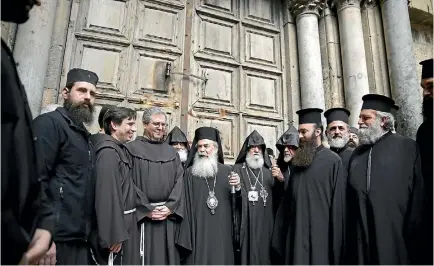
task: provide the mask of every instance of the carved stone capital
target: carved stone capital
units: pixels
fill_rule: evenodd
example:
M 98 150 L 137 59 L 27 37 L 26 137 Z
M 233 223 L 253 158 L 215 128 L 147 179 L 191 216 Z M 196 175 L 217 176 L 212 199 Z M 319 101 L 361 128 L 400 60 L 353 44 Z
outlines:
M 314 14 L 318 16 L 319 17 L 320 12 L 325 8 L 326 4 L 326 0 L 289 0 L 289 9 L 293 16 L 297 17 L 304 14 Z
M 338 11 L 349 7 L 355 7 L 360 8 L 362 0 L 334 0 L 333 3 L 333 4 L 336 8 Z
M 373 8 L 377 6 L 378 5 L 378 1 L 376 0 L 363 0 L 361 4 L 361 7 L 365 9 L 368 8 Z

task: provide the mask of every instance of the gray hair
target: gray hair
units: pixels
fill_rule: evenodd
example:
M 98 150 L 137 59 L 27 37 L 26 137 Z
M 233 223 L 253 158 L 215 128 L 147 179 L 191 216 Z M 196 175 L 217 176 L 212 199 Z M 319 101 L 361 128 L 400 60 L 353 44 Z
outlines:
M 43 108 L 42 109 L 40 114 L 43 114 L 54 111 L 55 110 L 59 107 L 61 107 L 61 105 L 57 104 L 49 104 Z
M 210 142 L 212 142 L 215 148 L 218 150 L 219 146 L 217 142 L 215 141 L 210 140 L 206 139 L 207 140 Z M 196 142 L 196 147 L 194 148 L 197 148 L 197 144 Z
M 395 131 L 395 126 L 394 128 L 395 121 L 394 116 L 390 113 L 385 112 L 377 111 L 377 119 L 380 121 L 382 121 L 383 118 L 387 118 L 385 119 L 385 123 L 383 127 L 383 128 L 386 132 L 389 131 Z
M 167 120 L 167 115 L 161 108 L 157 107 L 149 107 L 151 108 L 146 108 L 143 113 L 142 120 L 143 123 L 146 124 L 150 123 L 151 121 L 151 117 L 154 115 L 164 115 L 165 117 L 166 122 Z

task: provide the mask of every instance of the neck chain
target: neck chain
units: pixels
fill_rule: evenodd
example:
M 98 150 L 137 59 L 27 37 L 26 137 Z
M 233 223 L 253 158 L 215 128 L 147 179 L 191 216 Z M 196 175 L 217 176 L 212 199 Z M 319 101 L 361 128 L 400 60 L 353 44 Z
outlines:
M 215 195 L 216 179 L 216 175 L 214 175 L 214 186 L 212 190 L 211 190 L 208 182 L 208 178 L 205 178 L 206 183 L 209 191 L 208 196 L 206 201 L 207 207 L 211 210 L 211 214 L 215 215 L 215 210 L 218 206 L 218 201 Z
M 254 206 L 256 201 L 258 201 L 258 193 L 256 190 L 256 184 L 259 183 L 261 187 L 259 194 L 259 196 L 263 199 L 264 207 L 266 206 L 267 196 L 268 198 L 268 193 L 265 188 L 264 185 L 264 179 L 263 175 L 262 166 L 257 177 L 251 169 L 251 168 L 247 166 L 248 170 L 246 168 L 246 171 L 249 181 L 251 188 L 252 189 L 248 192 L 248 196 L 250 203 L 251 201 Z M 255 183 L 253 186 L 250 178 L 249 171 L 250 171 L 255 178 Z M 259 181 L 259 177 L 261 177 L 261 181 Z

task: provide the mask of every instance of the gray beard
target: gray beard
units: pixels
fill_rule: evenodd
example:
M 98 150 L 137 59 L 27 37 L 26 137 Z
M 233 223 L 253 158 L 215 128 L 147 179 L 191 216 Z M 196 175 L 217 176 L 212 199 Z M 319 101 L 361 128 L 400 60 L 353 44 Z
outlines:
M 284 158 L 283 159 L 285 163 L 288 163 L 290 160 L 291 162 L 292 156 L 288 155 L 284 155 Z
M 339 149 L 345 147 L 346 144 L 348 143 L 349 137 L 347 136 L 333 138 L 333 136 L 329 136 L 328 134 L 327 139 L 328 137 L 328 142 L 330 146 L 330 147 L 334 148 L 338 148 Z
M 382 128 L 381 129 L 380 121 L 376 120 L 373 125 L 367 128 L 359 128 L 358 137 L 359 135 L 359 143 L 362 145 L 371 145 L 376 143 L 382 136 L 384 132 Z
M 264 164 L 264 160 L 263 156 L 259 154 L 260 155 L 253 155 L 249 153 L 246 156 L 246 162 L 249 167 L 253 169 L 258 169 L 262 168 Z
M 194 159 L 192 169 L 192 174 L 197 177 L 200 178 L 206 179 L 214 176 L 217 174 L 218 168 L 217 152 L 214 152 L 213 154 L 208 157 L 203 157 L 199 156 L 199 153 L 196 153 Z
M 183 163 L 187 160 L 188 154 L 187 150 L 182 150 L 178 151 L 179 156 L 182 163 Z

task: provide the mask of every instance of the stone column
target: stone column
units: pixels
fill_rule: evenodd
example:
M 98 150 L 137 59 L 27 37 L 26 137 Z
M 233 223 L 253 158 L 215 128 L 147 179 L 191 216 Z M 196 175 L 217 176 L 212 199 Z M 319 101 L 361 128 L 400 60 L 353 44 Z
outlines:
M 383 30 L 380 6 L 378 4 L 377 0 L 364 0 L 361 5 L 362 9 L 362 19 L 364 36 L 370 36 L 365 38 L 365 44 L 366 58 L 368 73 L 368 77 L 370 88 L 370 92 L 384 95 L 390 97 L 389 72 L 388 72 L 386 51 Z
M 338 20 L 335 14 L 328 4 L 320 15 L 319 24 L 319 30 L 322 61 L 323 75 L 323 82 L 325 97 L 325 103 L 326 109 L 345 106 L 342 76 L 342 66 L 340 49 L 339 32 Z
M 362 96 L 369 93 L 369 86 L 364 43 L 363 29 L 361 17 L 361 12 L 360 8 L 361 0 L 334 0 L 337 9 L 339 24 L 341 49 L 343 70 L 343 75 L 346 107 L 352 113 L 349 119 L 349 123 L 352 127 L 357 125 L 359 115 L 362 104 Z
M 18 65 L 17 68 L 22 82 L 25 87 L 31 111 L 34 118 L 40 113 L 40 109 L 43 96 L 45 78 L 47 71 L 51 39 L 55 18 L 54 14 L 56 13 L 57 0 L 43 0 L 40 7 L 35 6 L 30 12 L 30 19 L 25 23 L 18 26 L 13 55 Z
M 388 58 L 392 97 L 400 108 L 398 112 L 398 118 L 399 127 L 396 131 L 400 134 L 414 139 L 418 128 L 422 121 L 421 110 L 421 105 L 422 101 L 419 77 L 417 75 L 416 63 L 413 51 L 413 43 L 409 17 L 408 6 L 407 0 L 382 0 L 381 5 L 384 31 L 386 44 L 387 58 Z
M 297 39 L 297 45 L 299 61 L 300 88 L 301 92 L 301 108 L 325 108 L 323 81 L 321 58 L 318 23 L 319 13 L 325 6 L 325 0 L 291 0 L 289 3 L 289 8 L 294 17 L 296 17 Z

